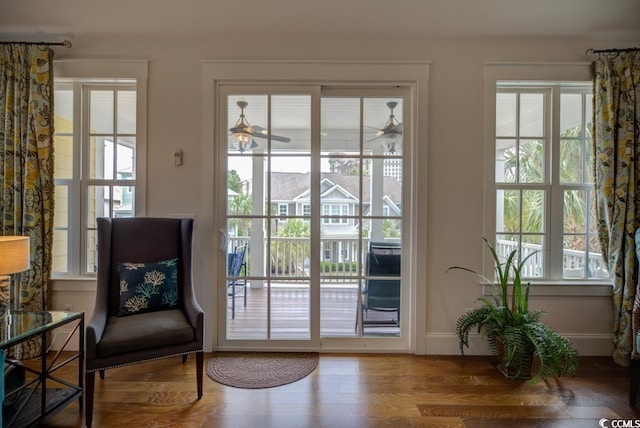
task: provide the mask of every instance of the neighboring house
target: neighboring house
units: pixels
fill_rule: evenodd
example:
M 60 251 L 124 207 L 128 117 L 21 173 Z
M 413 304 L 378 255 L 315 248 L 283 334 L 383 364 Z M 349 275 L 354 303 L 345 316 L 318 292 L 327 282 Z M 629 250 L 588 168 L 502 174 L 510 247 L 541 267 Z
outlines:
M 323 249 L 323 259 L 340 262 L 348 260 L 353 260 L 361 227 L 357 220 L 348 216 L 358 216 L 360 205 L 360 177 L 356 175 L 347 175 L 326 172 L 321 174 L 321 205 Z M 271 180 L 272 214 L 280 216 L 278 223 L 286 222 L 288 216 L 310 216 L 310 173 L 271 172 Z M 401 184 L 394 176 L 383 176 L 382 216 L 401 216 Z M 363 176 L 362 207 L 364 217 L 371 214 L 371 176 Z

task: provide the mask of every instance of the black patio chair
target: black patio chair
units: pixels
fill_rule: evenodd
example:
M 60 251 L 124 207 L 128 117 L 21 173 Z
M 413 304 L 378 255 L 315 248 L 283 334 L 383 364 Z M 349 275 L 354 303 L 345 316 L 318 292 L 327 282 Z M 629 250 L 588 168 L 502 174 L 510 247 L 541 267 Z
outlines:
M 367 256 L 365 273 L 366 277 L 361 309 L 362 326 L 364 331 L 365 325 L 386 326 L 399 327 L 400 323 L 401 259 L 401 248 L 398 244 L 379 242 L 371 242 Z M 368 317 L 368 311 L 395 313 L 395 318 Z M 358 327 L 358 313 L 356 319 L 356 332 Z M 377 279 L 378 276 L 383 278 Z

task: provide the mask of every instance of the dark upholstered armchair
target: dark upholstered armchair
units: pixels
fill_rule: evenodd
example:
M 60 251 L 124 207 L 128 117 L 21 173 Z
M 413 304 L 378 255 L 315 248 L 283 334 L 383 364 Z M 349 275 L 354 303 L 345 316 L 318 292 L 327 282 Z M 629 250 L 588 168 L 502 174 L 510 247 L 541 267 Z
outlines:
M 183 356 L 183 363 L 189 353 L 196 353 L 197 393 L 198 400 L 202 396 L 203 374 L 203 350 L 204 312 L 196 301 L 192 281 L 192 245 L 193 219 L 153 218 L 98 218 L 98 267 L 96 300 L 93 314 L 86 327 L 86 424 L 89 428 L 92 422 L 93 400 L 96 370 L 104 379 L 104 370 L 174 356 Z

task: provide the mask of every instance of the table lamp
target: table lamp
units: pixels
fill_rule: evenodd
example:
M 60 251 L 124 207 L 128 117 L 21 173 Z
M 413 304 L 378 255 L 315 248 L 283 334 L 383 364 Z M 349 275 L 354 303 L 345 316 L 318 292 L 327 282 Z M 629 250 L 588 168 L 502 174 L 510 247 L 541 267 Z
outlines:
M 30 240 L 28 236 L 0 236 L 0 308 L 5 307 L 10 309 L 11 304 L 10 295 L 10 274 L 26 271 L 30 268 Z

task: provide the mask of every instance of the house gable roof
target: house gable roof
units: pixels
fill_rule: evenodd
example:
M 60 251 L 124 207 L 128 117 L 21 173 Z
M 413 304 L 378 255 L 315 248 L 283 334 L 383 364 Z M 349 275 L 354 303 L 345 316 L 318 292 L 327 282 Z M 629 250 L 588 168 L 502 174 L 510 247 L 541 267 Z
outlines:
M 271 172 L 271 198 L 273 202 L 282 201 L 291 201 L 308 199 L 309 188 L 310 184 L 310 173 L 278 172 Z M 360 178 L 356 175 L 351 176 L 338 173 L 333 173 L 325 172 L 321 174 L 321 191 L 324 196 L 329 189 L 342 193 L 343 197 L 358 199 Z M 383 197 L 386 198 L 395 205 L 401 205 L 402 188 L 400 183 L 395 177 L 385 176 L 383 179 L 383 189 L 384 193 Z M 368 189 L 370 185 L 370 176 L 363 176 L 363 188 Z M 370 204 L 370 192 L 364 191 L 363 204 Z

